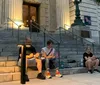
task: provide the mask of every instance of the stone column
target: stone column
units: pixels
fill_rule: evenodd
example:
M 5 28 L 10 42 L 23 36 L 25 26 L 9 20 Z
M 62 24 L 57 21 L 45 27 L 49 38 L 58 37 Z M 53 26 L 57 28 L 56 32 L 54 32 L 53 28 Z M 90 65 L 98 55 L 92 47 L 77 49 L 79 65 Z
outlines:
M 1 17 L 2 13 L 2 0 L 0 0 L 0 27 L 1 25 L 1 19 L 2 15 Z
M 22 8 L 23 0 L 9 0 L 8 5 L 9 3 L 8 10 L 9 11 L 8 16 L 9 18 L 16 22 L 22 22 L 22 10 L 23 6 Z
M 57 7 L 56 5 L 57 13 L 57 27 L 64 27 L 64 23 L 65 24 L 69 26 L 70 26 L 70 21 L 69 8 L 69 0 L 56 0 Z
M 49 0 L 40 0 L 39 2 L 41 3 L 40 8 L 40 25 L 41 25 L 48 30 L 50 28 L 50 24 L 49 13 L 50 15 L 49 8 Z
M 1 12 L 0 16 L 1 14 L 0 19 L 0 23 L 1 25 L 4 24 L 5 20 L 5 0 L 0 0 L 0 5 L 1 3 L 0 8 Z
M 49 0 L 49 4 L 50 16 L 49 14 L 50 20 L 50 27 L 49 31 L 55 32 L 54 31 L 56 30 L 57 26 L 56 13 L 56 0 Z

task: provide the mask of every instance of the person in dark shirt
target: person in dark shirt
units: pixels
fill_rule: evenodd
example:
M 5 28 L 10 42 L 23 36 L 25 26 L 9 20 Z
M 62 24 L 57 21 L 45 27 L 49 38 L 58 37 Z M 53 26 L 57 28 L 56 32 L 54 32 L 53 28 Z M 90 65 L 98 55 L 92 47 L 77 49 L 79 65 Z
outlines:
M 91 49 L 92 48 L 88 47 L 87 46 L 86 51 L 83 55 L 83 63 L 84 67 L 87 67 L 89 72 L 92 73 L 93 73 L 93 68 L 94 66 L 94 71 L 100 72 L 97 68 L 98 68 L 99 63 L 99 59 L 97 59 L 97 57 L 93 55 L 92 51 L 91 53 Z
M 38 73 L 37 78 L 41 79 L 45 79 L 45 77 L 42 73 L 42 63 L 40 57 L 39 59 L 40 54 L 36 52 L 36 49 L 32 46 L 31 39 L 30 38 L 26 38 L 25 43 L 26 46 L 27 44 L 26 49 L 26 69 L 27 71 L 27 67 L 30 66 L 37 66 L 37 67 L 39 74 Z M 18 65 L 21 66 L 21 56 L 22 58 L 21 49 L 23 48 L 19 48 L 19 54 Z M 27 74 L 26 75 L 26 81 L 29 81 Z

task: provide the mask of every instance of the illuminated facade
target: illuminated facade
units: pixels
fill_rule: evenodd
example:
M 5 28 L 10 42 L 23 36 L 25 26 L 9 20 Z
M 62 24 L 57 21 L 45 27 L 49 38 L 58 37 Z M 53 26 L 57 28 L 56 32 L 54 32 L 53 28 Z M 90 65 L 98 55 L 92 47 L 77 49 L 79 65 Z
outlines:
M 0 12 L 1 10 L 0 19 L 0 26 L 4 26 L 7 21 L 7 17 L 8 17 L 18 24 L 19 25 L 23 23 L 24 23 L 24 26 L 28 26 L 31 19 L 35 21 L 46 28 L 47 30 L 51 31 L 55 31 L 56 29 L 56 28 L 60 27 L 64 27 L 65 25 L 66 24 L 69 28 L 73 22 L 75 18 L 75 7 L 73 3 L 73 0 L 0 0 Z M 100 27 L 100 6 L 99 6 L 91 0 L 82 0 L 82 3 L 80 5 L 81 18 L 82 18 L 84 22 L 84 16 L 87 16 L 91 18 L 91 23 L 90 28 L 93 29 L 99 29 Z

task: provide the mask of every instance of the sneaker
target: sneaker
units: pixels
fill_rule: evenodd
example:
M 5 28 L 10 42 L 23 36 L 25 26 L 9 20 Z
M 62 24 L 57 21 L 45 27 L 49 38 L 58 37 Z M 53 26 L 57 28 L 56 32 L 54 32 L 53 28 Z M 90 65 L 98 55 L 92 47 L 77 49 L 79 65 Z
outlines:
M 29 82 L 29 79 L 27 73 L 25 76 L 25 81 L 28 82 Z
M 93 70 L 97 72 L 100 73 L 100 70 L 96 69 Z
M 88 72 L 92 74 L 94 72 L 92 70 L 88 70 Z
M 40 72 L 37 76 L 38 80 L 39 79 L 45 80 L 45 76 L 41 73 Z
M 50 72 L 48 70 L 46 73 L 46 78 L 51 79 L 52 78 Z
M 56 71 L 56 76 L 61 78 L 62 77 L 64 76 L 57 70 Z

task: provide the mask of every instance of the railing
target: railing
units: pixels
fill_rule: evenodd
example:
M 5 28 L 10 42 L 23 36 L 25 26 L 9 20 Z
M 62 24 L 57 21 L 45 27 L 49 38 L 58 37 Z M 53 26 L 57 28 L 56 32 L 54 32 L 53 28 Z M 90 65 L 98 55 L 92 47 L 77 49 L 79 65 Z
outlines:
M 18 42 L 19 44 L 19 33 L 21 25 L 16 24 L 12 19 L 8 18 L 7 19 L 7 31 L 9 27 L 9 21 L 12 22 L 11 24 L 12 36 L 14 36 L 14 29 L 13 25 L 15 24 L 18 28 L 18 32 L 17 36 Z
M 64 34 L 65 32 L 65 36 L 66 35 L 72 34 L 70 35 L 72 36 L 75 41 L 76 39 L 76 43 L 77 55 L 78 53 L 78 40 L 80 40 L 83 46 L 86 46 L 91 45 L 93 49 L 93 53 L 94 51 L 94 47 L 95 43 L 91 42 L 80 36 L 70 31 L 65 29 L 66 28 L 60 27 L 59 26 L 59 31 L 60 41 L 63 45 L 62 38 L 62 29 Z
M 37 26 L 32 23 L 30 23 L 30 28 L 32 31 L 33 26 L 34 27 L 42 33 L 43 33 L 43 37 L 44 41 L 43 39 L 44 45 L 45 46 L 46 41 L 46 37 L 48 37 L 52 40 L 54 41 L 52 42 L 56 42 L 53 44 L 57 45 L 58 57 L 59 55 L 58 60 L 59 58 L 59 67 L 60 67 L 60 42 L 56 40 L 56 39 L 52 37 L 46 29 L 47 28 L 45 28 L 41 26 L 35 22 L 33 23 L 37 24 Z M 29 33 L 32 34 L 31 32 Z M 37 33 L 38 33 L 38 32 L 37 31 Z

